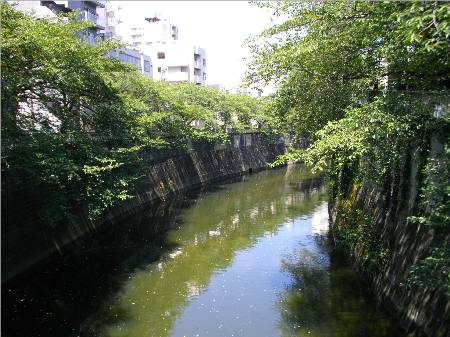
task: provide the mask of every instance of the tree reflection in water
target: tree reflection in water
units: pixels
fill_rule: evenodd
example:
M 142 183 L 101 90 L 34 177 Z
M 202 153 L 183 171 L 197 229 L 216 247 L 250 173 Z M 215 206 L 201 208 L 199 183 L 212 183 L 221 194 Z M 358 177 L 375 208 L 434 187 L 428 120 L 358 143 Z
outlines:
M 311 237 L 315 244 L 311 247 L 298 249 L 282 259 L 282 270 L 290 275 L 292 281 L 279 296 L 278 306 L 281 313 L 282 320 L 279 324 L 283 336 L 352 337 L 379 337 L 404 336 L 403 332 L 397 331 L 390 321 L 369 295 L 366 287 L 349 264 L 343 253 L 329 248 L 327 236 L 317 235 Z
M 323 179 L 314 175 L 303 166 L 291 165 L 281 169 L 263 172 L 242 178 L 235 184 L 215 185 L 200 193 L 182 198 L 167 209 L 167 204 L 160 210 L 137 214 L 104 232 L 72 248 L 61 262 L 49 261 L 47 267 L 34 273 L 33 279 L 18 285 L 6 305 L 8 329 L 4 331 L 10 336 L 93 336 L 112 337 L 171 336 L 258 337 L 273 336 L 374 337 L 403 336 L 390 334 L 389 324 L 372 302 L 362 296 L 364 289 L 351 269 L 340 262 L 343 258 L 328 249 L 325 236 L 314 235 L 326 232 L 328 225 Z

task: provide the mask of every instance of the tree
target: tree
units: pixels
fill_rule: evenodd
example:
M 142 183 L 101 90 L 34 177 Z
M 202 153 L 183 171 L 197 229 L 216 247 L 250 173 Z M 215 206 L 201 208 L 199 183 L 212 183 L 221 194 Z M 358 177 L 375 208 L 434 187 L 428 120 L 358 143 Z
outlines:
M 132 163 L 136 161 L 132 154 L 120 150 L 135 144 L 132 131 L 136 124 L 135 112 L 126 108 L 127 103 L 112 84 L 120 74 L 136 71 L 117 60 L 106 57 L 108 51 L 119 46 L 109 42 L 100 43 L 93 47 L 79 40 L 80 32 L 88 26 L 71 18 L 67 21 L 61 17 L 51 20 L 38 20 L 15 10 L 12 5 L 1 2 L 2 24 L 2 57 L 1 61 L 2 103 L 2 175 L 7 187 L 7 196 L 11 196 L 29 186 L 46 193 L 46 197 L 40 200 L 39 215 L 46 223 L 58 223 L 84 205 L 93 219 L 114 202 L 128 197 L 128 187 L 140 172 L 132 173 L 132 164 L 125 168 L 123 162 Z
M 90 23 L 76 21 L 74 16 L 39 20 L 15 10 L 14 6 L 1 1 L 2 28 L 1 32 L 2 136 L 2 171 L 4 199 L 14 203 L 14 196 L 23 194 L 30 189 L 39 191 L 47 197 L 38 200 L 36 215 L 45 224 L 55 225 L 79 214 L 85 208 L 91 220 L 97 220 L 108 207 L 133 196 L 134 187 L 149 171 L 149 153 L 171 149 L 186 150 L 188 141 L 214 142 L 228 138 L 224 130 L 242 131 L 248 128 L 251 109 L 262 111 L 262 107 L 256 99 L 246 98 L 241 102 L 240 98 L 190 84 L 171 85 L 146 78 L 133 67 L 107 56 L 108 52 L 122 46 L 110 41 L 98 42 L 94 47 L 78 39 Z M 205 121 L 206 129 L 194 129 L 191 124 L 195 120 Z M 218 126 L 218 114 L 226 120 L 222 131 Z M 236 116 L 230 120 L 223 116 Z
M 450 66 L 448 48 L 448 39 L 450 35 L 449 16 L 449 4 L 442 2 L 349 2 L 345 1 L 301 2 L 278 1 L 266 3 L 257 3 L 257 5 L 273 9 L 275 14 L 286 19 L 282 22 L 266 30 L 248 41 L 253 54 L 246 80 L 255 85 L 263 85 L 272 80 L 278 82 L 278 89 L 275 95 L 276 111 L 280 119 L 284 121 L 287 129 L 293 129 L 300 135 L 315 139 L 315 133 L 327 123 L 344 117 L 346 109 L 359 106 L 379 95 L 384 90 L 440 90 L 449 85 L 448 76 Z
M 277 163 L 293 160 L 303 160 L 315 170 L 323 170 L 328 174 L 330 189 L 329 194 L 343 223 L 336 236 L 345 238 L 348 245 L 358 245 L 361 254 L 382 267 L 387 251 L 376 234 L 376 224 L 362 219 L 369 217 L 360 211 L 348 191 L 363 182 L 377 185 L 381 190 L 387 185 L 400 188 L 391 177 L 399 175 L 398 168 L 401 161 L 413 148 L 429 157 L 422 161 L 421 191 L 422 195 L 416 207 L 416 215 L 407 221 L 423 223 L 436 231 L 429 253 L 411 269 L 411 277 L 406 284 L 449 289 L 449 242 L 450 224 L 447 214 L 450 209 L 448 175 L 448 157 L 450 122 L 449 106 L 450 66 L 450 3 L 441 1 L 371 2 L 328 1 L 306 2 L 280 1 L 256 4 L 271 9 L 285 20 L 249 41 L 254 54 L 246 80 L 257 85 L 276 80 L 278 84 L 275 100 L 277 116 L 286 129 L 314 141 L 306 151 L 294 150 L 278 159 Z M 430 154 L 431 141 L 433 137 L 441 142 L 443 149 L 440 154 Z

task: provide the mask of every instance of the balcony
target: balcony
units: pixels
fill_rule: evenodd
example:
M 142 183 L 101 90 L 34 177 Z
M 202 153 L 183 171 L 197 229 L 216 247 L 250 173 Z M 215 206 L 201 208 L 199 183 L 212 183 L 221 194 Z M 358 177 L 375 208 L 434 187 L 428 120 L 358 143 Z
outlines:
M 195 60 L 194 63 L 194 68 L 201 69 L 201 64 L 200 60 Z
M 97 14 L 92 13 L 88 11 L 84 11 L 80 12 L 80 20 L 83 21 L 89 21 L 94 23 L 97 24 L 97 21 L 99 17 Z
M 86 21 L 94 23 L 98 29 L 102 29 L 106 28 L 102 25 L 101 24 L 99 20 L 99 16 L 97 14 L 84 10 L 86 11 L 82 11 L 79 15 L 79 19 L 82 21 Z

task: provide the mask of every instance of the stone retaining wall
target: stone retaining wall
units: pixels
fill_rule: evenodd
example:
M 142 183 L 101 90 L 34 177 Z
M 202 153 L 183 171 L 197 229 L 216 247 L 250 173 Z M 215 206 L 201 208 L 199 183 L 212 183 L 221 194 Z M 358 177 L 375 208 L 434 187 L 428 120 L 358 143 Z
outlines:
M 60 252 L 64 246 L 86 235 L 92 234 L 104 226 L 113 223 L 150 205 L 152 201 L 165 198 L 172 194 L 197 187 L 204 184 L 239 175 L 263 169 L 279 155 L 285 151 L 287 141 L 281 137 L 277 139 L 271 139 L 259 134 L 232 135 L 230 144 L 218 144 L 198 150 L 173 155 L 167 158 L 159 157 L 159 162 L 152 164 L 145 180 L 137 189 L 135 198 L 122 203 L 110 209 L 105 215 L 102 221 L 95 224 L 88 221 L 86 215 L 81 212 L 76 219 L 54 228 L 45 224 L 40 223 L 33 214 L 33 200 L 46 196 L 31 190 L 23 195 L 8 198 L 2 217 L 2 283 L 27 270 L 53 253 Z
M 370 217 L 371 221 L 375 224 L 379 239 L 389 251 L 389 256 L 386 267 L 382 271 L 376 272 L 365 270 L 361 251 L 354 246 L 351 253 L 355 258 L 356 265 L 372 286 L 378 299 L 386 309 L 390 311 L 407 331 L 411 337 L 450 337 L 450 300 L 443 289 L 430 289 L 423 287 L 408 288 L 402 285 L 405 281 L 411 266 L 420 259 L 426 256 L 436 232 L 422 224 L 408 222 L 406 217 L 413 216 L 420 190 L 419 182 L 422 166 L 425 158 L 420 158 L 417 150 L 412 146 L 410 153 L 406 153 L 400 161 L 392 170 L 389 182 L 384 186 L 364 180 L 356 198 L 356 203 L 361 210 Z M 331 226 L 339 222 L 339 216 L 335 206 L 339 200 L 331 200 L 329 204 Z M 430 154 L 433 155 L 433 147 Z

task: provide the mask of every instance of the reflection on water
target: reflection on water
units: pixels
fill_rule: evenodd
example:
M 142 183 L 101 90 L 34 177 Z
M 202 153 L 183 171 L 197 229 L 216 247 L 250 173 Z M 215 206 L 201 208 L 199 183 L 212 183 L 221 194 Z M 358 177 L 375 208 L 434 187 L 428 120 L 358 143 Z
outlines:
M 313 176 L 301 166 L 289 166 L 283 169 L 268 171 L 245 177 L 240 182 L 216 187 L 215 191 L 200 194 L 189 203 L 189 207 L 178 205 L 168 218 L 159 217 L 159 226 L 171 229 L 152 234 L 143 230 L 132 252 L 123 251 L 120 239 L 116 248 L 123 255 L 116 273 L 108 273 L 109 287 L 99 296 L 80 300 L 95 300 L 96 309 L 84 318 L 70 323 L 79 327 L 73 335 L 88 336 L 268 336 L 371 336 L 375 337 L 402 336 L 375 304 L 364 292 L 364 288 L 355 274 L 344 262 L 343 257 L 329 251 L 325 235 L 327 228 L 327 209 L 322 178 Z M 152 221 L 144 217 L 144 223 L 151 223 L 153 229 L 156 224 Z M 25 311 L 19 312 L 28 320 L 32 320 Z M 62 331 L 55 320 L 55 331 Z M 12 336 L 13 327 L 8 325 Z
M 283 318 L 280 325 L 282 336 L 325 336 L 329 337 L 362 336 L 380 337 L 385 336 L 405 336 L 400 330 L 395 329 L 384 313 L 377 308 L 368 296 L 363 285 L 358 277 L 345 261 L 345 257 L 337 252 L 330 252 L 327 241 L 324 237 L 317 236 L 313 238 L 315 248 L 298 248 L 282 259 L 282 270 L 291 276 L 292 281 L 279 296 L 278 304 Z

